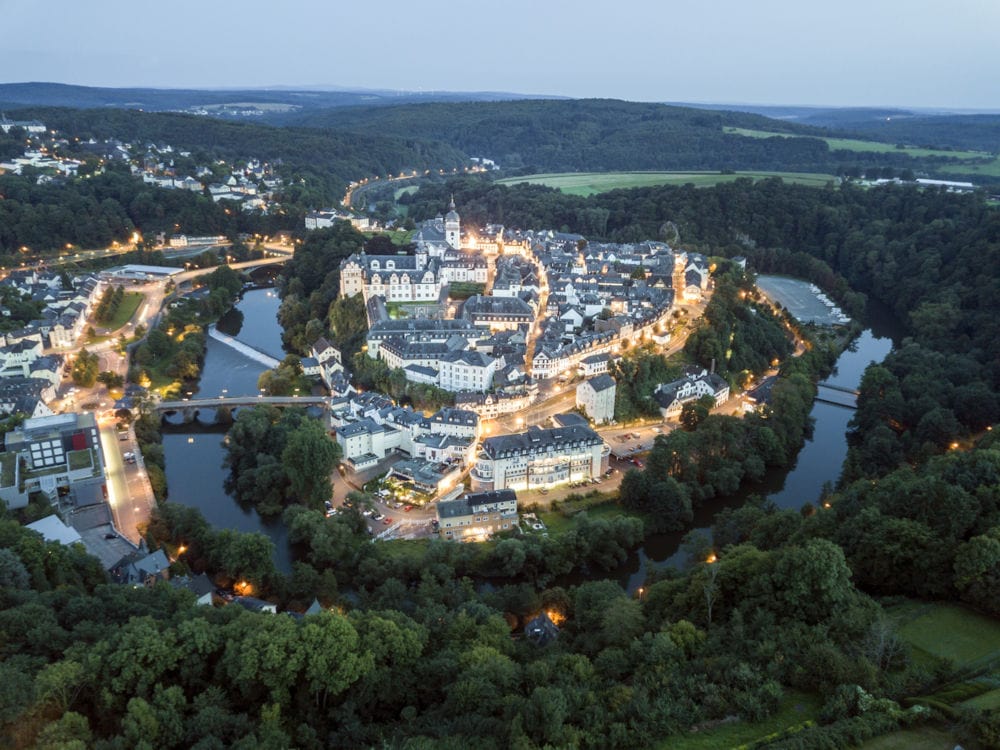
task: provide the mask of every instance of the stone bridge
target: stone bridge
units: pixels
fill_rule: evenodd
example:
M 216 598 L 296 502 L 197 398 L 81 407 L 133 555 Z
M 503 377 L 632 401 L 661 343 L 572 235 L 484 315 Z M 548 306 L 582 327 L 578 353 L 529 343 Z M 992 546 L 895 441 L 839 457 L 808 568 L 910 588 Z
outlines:
M 154 405 L 154 410 L 162 414 L 170 412 L 180 412 L 183 416 L 185 422 L 192 421 L 200 409 L 225 409 L 230 410 L 242 407 L 250 407 L 261 404 L 268 404 L 279 407 L 297 406 L 302 407 L 319 407 L 328 413 L 330 401 L 328 397 L 320 396 L 297 396 L 285 397 L 256 395 L 228 397 L 222 396 L 212 398 L 188 399 L 177 401 L 162 401 Z

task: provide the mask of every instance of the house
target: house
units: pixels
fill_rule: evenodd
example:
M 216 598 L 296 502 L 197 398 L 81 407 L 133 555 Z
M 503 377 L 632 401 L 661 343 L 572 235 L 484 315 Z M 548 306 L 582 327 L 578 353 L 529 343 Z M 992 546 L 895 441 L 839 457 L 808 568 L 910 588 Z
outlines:
M 436 509 L 439 535 L 443 539 L 463 541 L 482 541 L 497 532 L 509 530 L 517 526 L 517 496 L 513 490 L 504 490 L 470 493 L 459 499 L 437 502 Z
M 525 627 L 525 636 L 537 646 L 544 646 L 554 640 L 558 637 L 559 629 L 546 612 L 542 612 L 541 614 L 529 621 Z
M 703 369 L 690 372 L 681 379 L 667 383 L 658 385 L 653 395 L 659 406 L 662 415 L 666 418 L 676 418 L 680 414 L 684 404 L 698 399 L 704 396 L 712 396 L 717 406 L 729 400 L 730 392 L 729 384 L 718 374 Z
M 184 576 L 171 579 L 170 582 L 172 586 L 190 591 L 196 596 L 195 604 L 201 606 L 211 606 L 213 602 L 213 598 L 215 587 L 211 580 L 204 572 L 194 577 Z
M 168 580 L 170 562 L 162 549 L 146 554 L 141 551 L 127 555 L 111 568 L 109 574 L 113 581 L 120 584 L 151 586 L 160 580 Z
M 579 374 L 584 377 L 588 378 L 608 372 L 611 359 L 609 355 L 604 353 L 587 356 L 581 359 L 579 366 Z
M 579 385 L 576 390 L 576 406 L 584 411 L 590 419 L 597 423 L 609 422 L 613 420 L 615 410 L 616 382 L 611 376 L 605 373 L 584 382 Z

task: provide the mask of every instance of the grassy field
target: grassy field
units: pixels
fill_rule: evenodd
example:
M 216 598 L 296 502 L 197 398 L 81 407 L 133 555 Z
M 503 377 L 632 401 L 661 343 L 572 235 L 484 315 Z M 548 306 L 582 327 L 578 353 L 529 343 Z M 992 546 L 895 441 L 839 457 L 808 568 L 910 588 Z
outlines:
M 618 172 L 596 173 L 562 173 L 540 174 L 497 180 L 501 184 L 510 185 L 524 183 L 539 184 L 558 189 L 567 194 L 585 196 L 617 189 L 655 186 L 692 184 L 696 187 L 708 187 L 742 178 L 750 178 L 755 180 L 778 177 L 788 182 L 813 186 L 822 186 L 837 179 L 832 175 L 812 173 L 770 172 L 738 172 L 730 174 L 715 172 L 689 172 Z
M 977 696 L 961 702 L 960 706 L 984 710 L 994 710 L 1000 708 L 1000 689 L 996 689 L 981 694 Z
M 576 514 L 585 510 L 589 519 L 617 517 L 630 514 L 606 495 L 602 494 L 594 498 L 585 498 L 581 501 L 573 502 L 562 502 L 558 510 L 543 511 L 538 513 L 539 518 L 551 533 L 561 533 L 572 529 L 576 523 Z
M 749 723 L 739 722 L 723 725 L 716 729 L 684 735 L 676 735 L 661 743 L 662 750 L 722 750 L 748 745 L 760 739 L 815 718 L 823 704 L 820 696 L 793 690 L 787 690 L 776 714 L 761 722 Z
M 901 152 L 914 157 L 948 157 L 966 160 L 987 158 L 992 155 L 981 152 L 969 151 L 956 151 L 940 149 L 931 149 L 907 146 L 903 149 L 897 149 L 894 144 L 855 139 L 835 138 L 820 138 L 816 136 L 806 136 L 730 127 L 725 127 L 724 132 L 755 138 L 786 137 L 816 137 L 827 142 L 831 150 L 843 150 L 872 153 Z
M 889 608 L 888 612 L 898 625 L 900 636 L 913 646 L 914 658 L 918 661 L 930 662 L 935 658 L 951 660 L 957 667 L 970 667 L 981 663 L 986 664 L 993 658 L 1000 658 L 1000 622 L 956 604 L 944 603 L 928 603 L 914 601 Z
M 860 746 L 861 750 L 952 750 L 955 746 L 955 741 L 950 734 L 943 728 L 927 726 L 917 728 L 902 730 L 870 740 Z
M 419 185 L 412 185 L 405 187 L 396 189 L 394 192 L 394 200 L 398 200 L 403 195 L 415 193 L 419 190 Z
M 958 176 L 963 175 L 973 177 L 979 175 L 979 176 L 1000 177 L 1000 156 L 988 162 L 980 164 L 975 164 L 948 166 L 940 169 L 941 172 Z
M 126 324 L 133 316 L 140 305 L 144 300 L 144 295 L 137 292 L 129 292 L 125 293 L 119 306 L 111 320 L 105 325 L 110 330 L 115 330 Z

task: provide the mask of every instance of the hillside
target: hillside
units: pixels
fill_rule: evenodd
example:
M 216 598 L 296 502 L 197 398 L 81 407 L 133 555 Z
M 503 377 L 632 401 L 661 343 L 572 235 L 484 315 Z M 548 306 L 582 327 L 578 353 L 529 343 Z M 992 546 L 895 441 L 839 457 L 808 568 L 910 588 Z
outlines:
M 24 107 L 50 107 L 141 109 L 147 111 L 187 111 L 204 110 L 208 113 L 267 121 L 286 112 L 322 108 L 363 105 L 370 106 L 391 105 L 410 102 L 461 101 L 532 98 L 517 94 L 498 92 L 417 92 L 386 90 L 321 90 L 289 87 L 217 90 L 202 89 L 124 88 L 93 87 L 41 82 L 0 84 L 0 108 L 13 109 Z
M 878 166 L 932 173 L 959 161 L 949 155 L 920 156 L 894 151 L 863 151 L 840 147 L 823 139 L 848 133 L 796 124 L 749 113 L 595 99 L 579 100 L 416 104 L 390 107 L 347 107 L 289 115 L 287 121 L 295 125 L 433 139 L 438 139 L 470 155 L 491 158 L 506 169 L 551 172 L 637 170 L 760 170 L 839 173 L 851 168 L 865 170 Z M 783 134 L 790 138 L 753 138 L 732 129 Z
M 247 122 L 232 122 L 213 118 L 173 113 L 151 113 L 120 109 L 31 108 L 11 112 L 12 117 L 40 119 L 48 126 L 83 139 L 93 137 L 98 139 L 115 138 L 129 142 L 152 142 L 228 160 L 254 158 L 281 163 L 284 170 L 312 177 L 302 188 L 317 191 L 314 202 L 319 205 L 340 199 L 348 182 L 361 176 L 401 171 L 405 169 L 450 168 L 468 163 L 464 155 L 446 144 L 412 138 L 294 128 L 282 128 Z

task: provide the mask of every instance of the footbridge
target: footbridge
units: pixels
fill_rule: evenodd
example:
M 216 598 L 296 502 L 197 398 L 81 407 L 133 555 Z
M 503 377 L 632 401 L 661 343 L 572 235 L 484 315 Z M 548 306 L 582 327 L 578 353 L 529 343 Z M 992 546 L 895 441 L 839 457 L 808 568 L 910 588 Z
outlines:
M 842 386 L 821 382 L 817 384 L 817 394 L 814 400 L 824 403 L 826 403 L 850 409 L 857 409 L 857 400 L 859 395 L 859 391 Z
M 208 336 L 222 343 L 223 343 L 251 359 L 260 363 L 270 369 L 276 368 L 280 363 L 277 359 L 224 333 L 218 331 L 214 324 L 209 327 Z

